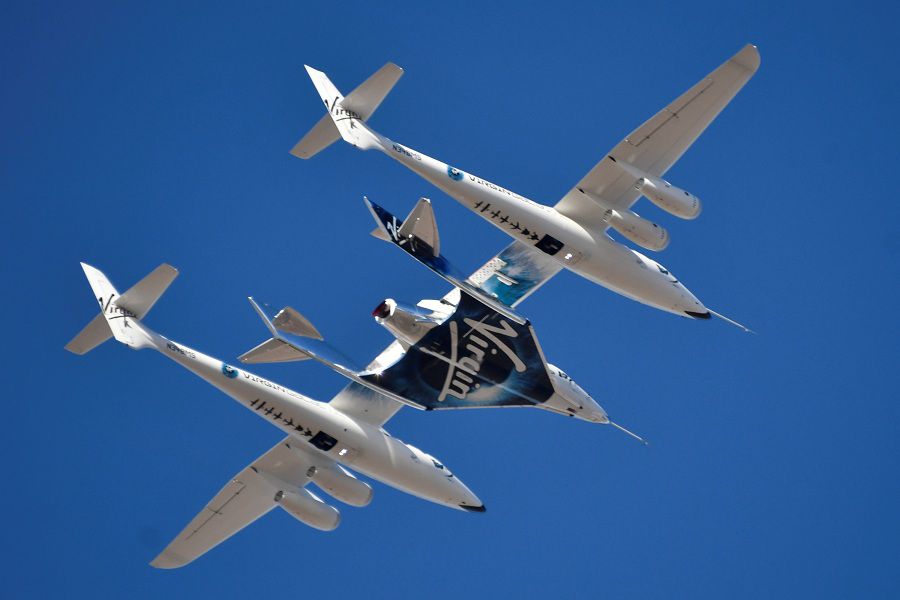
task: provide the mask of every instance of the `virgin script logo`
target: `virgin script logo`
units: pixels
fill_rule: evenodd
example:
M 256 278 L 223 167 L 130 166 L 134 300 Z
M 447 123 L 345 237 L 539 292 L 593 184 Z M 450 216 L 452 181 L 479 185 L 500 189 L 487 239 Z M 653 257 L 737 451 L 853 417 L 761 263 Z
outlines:
M 450 364 L 443 388 L 437 400 L 443 402 L 448 395 L 461 400 L 466 398 L 472 387 L 478 388 L 481 384 L 474 382 L 479 373 L 486 355 L 501 352 L 511 361 L 516 371 L 520 373 L 526 371 L 526 365 L 502 338 L 517 338 L 518 334 L 507 321 L 501 320 L 498 327 L 468 318 L 463 318 L 464 322 L 471 330 L 462 349 L 466 354 L 460 357 L 458 325 L 456 321 L 451 321 L 449 328 L 451 339 Z

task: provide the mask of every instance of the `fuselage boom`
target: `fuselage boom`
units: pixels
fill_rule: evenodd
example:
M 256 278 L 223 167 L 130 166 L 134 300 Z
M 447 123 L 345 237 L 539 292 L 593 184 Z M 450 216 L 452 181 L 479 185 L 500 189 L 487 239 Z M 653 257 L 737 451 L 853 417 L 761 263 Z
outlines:
M 142 328 L 153 341 L 153 347 L 175 362 L 194 373 L 253 412 L 304 444 L 304 448 L 406 493 L 454 508 L 477 507 L 482 504 L 473 493 L 443 465 L 431 456 L 393 437 L 382 428 L 350 417 L 327 403 L 320 402 L 239 368 L 235 367 L 157 334 L 135 322 L 134 326 Z
M 682 316 L 707 318 L 708 311 L 699 300 L 660 264 L 646 256 L 613 240 L 605 231 L 591 231 L 549 206 L 543 205 L 473 174 L 468 173 L 387 138 L 361 123 L 356 124 L 368 131 L 377 142 L 368 147 L 378 149 L 433 184 L 461 204 L 511 237 L 548 255 L 569 270 L 611 290 L 642 303 Z M 605 210 L 598 205 L 598 212 Z

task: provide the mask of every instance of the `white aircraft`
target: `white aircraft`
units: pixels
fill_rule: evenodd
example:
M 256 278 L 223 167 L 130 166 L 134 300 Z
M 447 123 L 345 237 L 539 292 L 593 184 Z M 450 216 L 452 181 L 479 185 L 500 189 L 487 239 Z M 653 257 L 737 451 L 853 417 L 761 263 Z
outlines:
M 543 283 L 564 267 L 629 298 L 684 317 L 707 319 L 713 314 L 746 330 L 746 328 L 708 309 L 661 264 L 611 239 L 606 232 L 609 227 L 643 248 L 658 251 L 669 245 L 669 234 L 661 227 L 629 210 L 642 194 L 668 213 L 689 220 L 700 214 L 700 202 L 695 196 L 668 183 L 662 177 L 753 75 L 760 64 L 756 46 L 747 46 L 626 137 L 553 207 L 545 206 L 488 181 L 418 152 L 373 131 L 366 123 L 404 71 L 390 62 L 345 97 L 323 73 L 307 66 L 307 70 L 328 112 L 290 152 L 306 160 L 341 138 L 362 150 L 378 149 L 403 164 L 512 237 L 518 253 L 552 256 L 551 264 L 538 275 Z M 502 303 L 511 304 L 515 296 L 501 299 Z
M 333 497 L 352 506 L 365 507 L 372 499 L 372 489 L 343 468 L 342 464 L 404 492 L 455 509 L 483 513 L 485 505 L 446 466 L 432 456 L 389 435 L 382 427 L 403 405 L 354 382 L 327 403 L 317 401 L 159 335 L 141 321 L 178 274 L 174 268 L 164 263 L 121 296 L 102 272 L 81 263 L 102 311 L 65 348 L 80 356 L 112 337 L 133 349 L 153 349 L 190 370 L 287 434 L 280 442 L 234 476 L 167 547 L 150 564 L 158 568 L 176 568 L 189 563 L 277 506 L 307 525 L 326 532 L 339 526 L 340 512 L 305 488 L 311 482 Z

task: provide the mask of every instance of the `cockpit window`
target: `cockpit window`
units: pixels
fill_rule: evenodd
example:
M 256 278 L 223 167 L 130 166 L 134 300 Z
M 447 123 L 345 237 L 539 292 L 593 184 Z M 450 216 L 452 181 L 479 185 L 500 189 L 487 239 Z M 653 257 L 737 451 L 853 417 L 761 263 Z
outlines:
M 665 268 L 660 265 L 657 265 L 658 270 L 663 274 L 665 275 L 669 275 L 670 274 Z
M 432 457 L 431 459 L 433 464 L 438 470 L 442 471 L 445 476 L 449 479 L 454 477 L 453 473 L 452 473 L 441 463 Z

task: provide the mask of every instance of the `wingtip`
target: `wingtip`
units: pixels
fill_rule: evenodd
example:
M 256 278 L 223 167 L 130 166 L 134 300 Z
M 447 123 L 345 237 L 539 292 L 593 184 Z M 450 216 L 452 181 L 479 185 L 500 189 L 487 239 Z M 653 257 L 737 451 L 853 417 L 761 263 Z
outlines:
M 759 68 L 761 61 L 760 53 L 757 46 L 753 44 L 747 44 L 730 60 L 754 73 Z
M 193 561 L 192 560 L 188 560 L 169 550 L 164 550 L 152 561 L 149 564 L 152 568 L 168 570 L 180 568 Z

